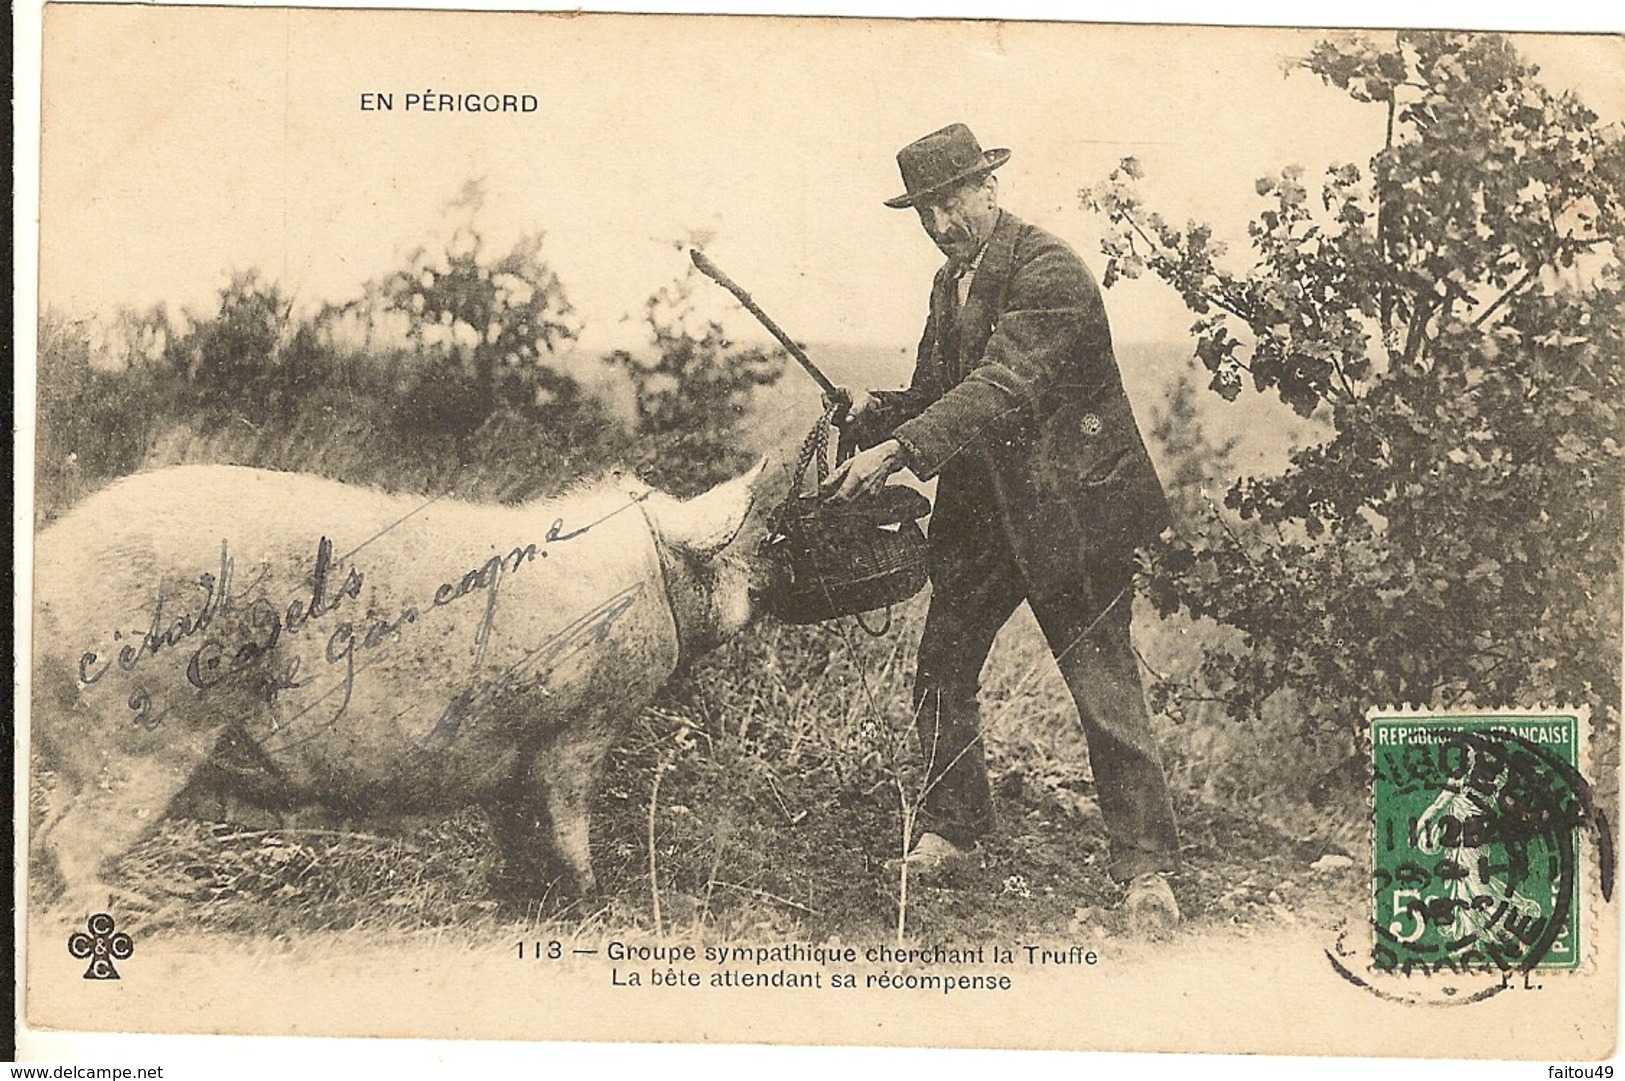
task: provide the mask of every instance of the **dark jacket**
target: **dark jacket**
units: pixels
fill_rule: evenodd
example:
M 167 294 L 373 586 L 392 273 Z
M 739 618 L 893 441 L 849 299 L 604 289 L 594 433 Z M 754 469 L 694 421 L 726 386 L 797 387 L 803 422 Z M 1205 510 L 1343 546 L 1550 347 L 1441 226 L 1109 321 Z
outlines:
M 875 425 L 893 433 L 908 451 L 910 468 L 923 480 L 941 474 L 931 528 L 933 544 L 951 543 L 959 533 L 1001 523 L 1021 569 L 1033 587 L 1074 581 L 1088 569 L 1126 571 L 1134 550 L 1170 524 L 1168 506 L 1122 386 L 1099 289 L 1078 255 L 1061 240 L 1002 211 L 957 320 L 953 319 L 955 283 L 946 266 L 937 275 L 911 385 L 905 390 L 876 392 L 881 407 Z M 982 506 L 990 490 L 995 507 Z

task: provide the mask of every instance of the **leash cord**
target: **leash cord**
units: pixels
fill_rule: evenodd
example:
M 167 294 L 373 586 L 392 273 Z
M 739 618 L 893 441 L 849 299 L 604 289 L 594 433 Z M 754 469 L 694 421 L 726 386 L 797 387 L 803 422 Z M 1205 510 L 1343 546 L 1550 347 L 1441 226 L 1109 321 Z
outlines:
M 821 489 L 830 472 L 827 461 L 829 430 L 845 407 L 844 403 L 837 401 L 831 404 L 804 439 L 795 472 L 791 484 L 790 498 L 794 499 L 800 493 L 809 467 L 815 466 L 815 491 Z M 881 638 L 889 633 L 893 624 L 893 605 L 887 602 L 884 622 L 878 629 L 871 627 L 862 613 L 854 613 L 853 617 L 858 626 L 872 638 Z M 820 573 L 817 579 L 819 588 L 830 607 L 835 607 L 827 578 Z M 836 458 L 841 457 L 839 444 Z

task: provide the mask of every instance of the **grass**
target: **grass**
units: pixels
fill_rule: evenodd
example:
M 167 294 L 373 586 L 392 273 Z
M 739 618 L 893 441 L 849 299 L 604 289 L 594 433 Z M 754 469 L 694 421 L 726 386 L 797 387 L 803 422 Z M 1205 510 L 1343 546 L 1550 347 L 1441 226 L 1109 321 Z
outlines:
M 905 881 L 888 863 L 904 851 L 905 826 L 922 782 L 907 694 L 926 596 L 898 608 L 890 635 L 872 639 L 849 621 L 808 628 L 760 622 L 673 684 L 611 753 L 593 817 L 598 896 L 576 900 L 502 895 L 502 865 L 483 814 L 471 808 L 431 821 L 339 821 L 311 811 L 279 819 L 248 813 L 171 817 L 118 864 L 117 883 L 154 903 L 143 919 L 148 932 L 204 927 L 223 933 L 296 937 L 318 931 L 401 932 L 438 927 L 457 937 L 485 938 L 500 929 L 572 940 L 634 934 L 708 941 L 752 940 L 948 942 L 1022 937 L 1072 940 L 1124 933 L 1114 909 L 1121 895 L 1106 873 L 1107 848 L 1075 711 L 1032 618 L 1023 610 L 1000 638 L 984 677 L 983 716 L 1001 828 L 974 858 L 941 880 Z M 1192 783 L 1215 740 L 1158 717 L 1186 845 L 1187 869 L 1173 881 L 1182 906 L 1197 926 L 1245 924 L 1288 912 L 1304 901 L 1334 907 L 1357 888 L 1356 876 L 1313 876 L 1306 866 L 1326 850 L 1322 842 L 1282 832 L 1245 808 L 1225 809 Z
M 518 925 L 562 938 L 634 932 L 713 939 L 912 940 L 1119 933 L 1112 911 L 1119 894 L 1105 872 L 1105 842 L 1077 715 L 1034 620 L 1024 608 L 999 637 L 983 676 L 984 736 L 1002 827 L 976 858 L 942 882 L 907 881 L 887 865 L 907 848 L 923 776 L 908 705 L 925 595 L 897 608 L 889 634 L 871 638 L 852 620 L 806 628 L 761 621 L 674 682 L 610 754 L 593 817 L 593 859 L 602 890 L 594 899 L 502 898 L 502 867 L 483 816 L 471 808 L 432 821 L 341 821 L 312 810 L 278 818 L 205 802 L 174 813 L 118 864 L 119 885 L 149 898 L 148 929 L 206 927 L 221 933 L 296 936 L 326 930 L 410 932 L 428 927 L 476 937 Z M 1294 906 L 1293 891 L 1329 899 L 1354 895 L 1357 882 L 1305 877 L 1308 862 L 1338 846 L 1357 855 L 1358 810 L 1305 808 L 1306 780 L 1334 766 L 1346 748 L 1303 737 L 1285 754 L 1276 733 L 1290 730 L 1290 709 L 1250 726 L 1231 722 L 1209 708 L 1153 718 L 1187 845 L 1187 869 L 1173 884 L 1183 907 L 1200 924 L 1243 922 Z M 563 475 L 554 438 L 532 446 L 521 431 L 485 431 L 456 461 L 430 447 L 380 446 L 363 402 L 339 399 L 324 429 L 229 423 L 204 431 L 158 409 L 104 459 L 93 457 L 69 430 L 43 433 L 37 501 L 47 518 L 121 472 L 187 462 L 232 462 L 300 470 L 402 490 L 456 489 L 471 497 L 510 501 L 535 493 L 540 482 Z M 1148 677 L 1187 678 L 1216 629 L 1138 612 L 1134 628 Z M 118 417 L 114 376 L 85 376 Z M 35 819 L 50 799 L 50 776 L 36 769 Z M 89 393 L 75 383 L 61 391 L 73 402 Z

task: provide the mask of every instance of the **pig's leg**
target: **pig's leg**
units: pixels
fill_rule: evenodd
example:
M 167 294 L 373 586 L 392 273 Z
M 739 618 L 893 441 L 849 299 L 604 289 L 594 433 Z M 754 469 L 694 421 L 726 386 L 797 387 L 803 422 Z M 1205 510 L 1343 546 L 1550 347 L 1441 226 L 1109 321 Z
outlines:
M 612 732 L 551 733 L 517 768 L 507 786 L 489 799 L 486 809 L 504 859 L 508 892 L 534 896 L 560 878 L 575 896 L 586 896 L 598 888 L 591 864 L 589 819 L 591 801 L 600 781 L 605 759 L 614 738 Z
M 560 872 L 552 855 L 552 827 L 547 802 L 537 790 L 538 784 L 527 770 L 503 792 L 488 802 L 485 809 L 503 859 L 503 891 L 527 899 L 540 896 Z
M 61 807 L 43 826 L 37 844 L 53 858 L 64 889 L 55 907 L 72 919 L 81 920 L 92 913 L 106 910 L 116 891 L 108 884 L 112 862 L 154 829 L 170 801 L 184 786 L 201 763 L 183 747 L 166 752 L 156 752 L 134 757 L 107 755 L 95 772 L 59 777 L 60 786 L 52 797 Z
M 150 725 L 135 722 L 150 715 L 152 702 L 165 699 L 165 688 L 132 679 L 116 695 L 80 688 L 71 667 L 46 658 L 38 670 L 31 729 L 40 764 L 54 775 L 46 817 L 30 845 L 40 864 L 54 864 L 62 889 L 53 907 L 81 921 L 88 915 L 106 909 L 113 892 L 108 881 L 111 863 L 157 826 L 169 804 L 205 762 L 224 725 L 189 696 L 179 701 L 174 711 L 160 710 Z
M 569 733 L 560 736 L 538 754 L 533 770 L 533 777 L 544 780 L 541 790 L 551 828 L 551 847 L 564 866 L 579 896 L 585 896 L 596 891 L 597 886 L 591 863 L 590 844 L 590 819 L 591 801 L 597 790 L 613 736 L 607 733 Z

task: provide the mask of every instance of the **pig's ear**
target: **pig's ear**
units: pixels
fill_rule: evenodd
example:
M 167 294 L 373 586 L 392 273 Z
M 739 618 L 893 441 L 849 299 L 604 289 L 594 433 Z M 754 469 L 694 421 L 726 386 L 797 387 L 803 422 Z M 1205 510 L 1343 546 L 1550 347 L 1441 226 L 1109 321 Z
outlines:
M 659 523 L 668 540 L 703 558 L 711 558 L 733 541 L 743 527 L 756 499 L 757 484 L 767 468 L 765 456 L 752 470 L 690 500 L 663 508 Z

